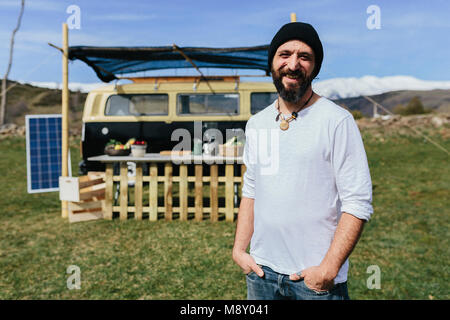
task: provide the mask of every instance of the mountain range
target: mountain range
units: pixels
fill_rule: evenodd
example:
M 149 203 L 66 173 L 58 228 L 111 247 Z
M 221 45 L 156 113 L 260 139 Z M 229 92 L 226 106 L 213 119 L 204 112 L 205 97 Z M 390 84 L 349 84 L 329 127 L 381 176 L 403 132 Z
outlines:
M 437 112 L 450 112 L 450 81 L 430 81 L 422 80 L 409 76 L 397 76 L 383 77 L 365 76 L 360 78 L 337 78 L 313 82 L 313 88 L 317 93 L 330 99 L 338 104 L 351 110 L 360 110 L 364 116 L 369 117 L 373 116 L 373 104 L 363 97 L 368 96 L 390 111 L 398 104 L 406 105 L 415 95 L 420 98 L 425 108 L 431 109 Z M 53 106 L 57 111 L 61 100 L 61 84 L 53 82 L 39 82 L 7 81 L 16 86 L 8 95 L 8 104 L 15 107 L 8 110 L 10 121 L 17 122 L 14 118 L 21 117 L 26 111 L 32 111 L 33 107 L 43 107 L 42 112 L 50 112 Z M 80 83 L 70 82 L 69 87 L 71 91 L 71 109 L 78 112 L 82 111 L 86 93 L 93 89 L 104 85 L 104 83 Z
M 321 80 L 313 82 L 313 88 L 317 93 L 330 99 L 340 99 L 356 97 L 364 95 L 368 96 L 381 94 L 392 91 L 408 90 L 427 91 L 437 89 L 450 89 L 450 81 L 435 81 L 421 80 L 411 76 L 390 76 L 384 77 L 364 76 L 360 78 L 349 77 L 351 78 L 334 78 L 325 80 Z M 104 83 L 87 83 L 69 82 L 69 89 L 73 91 L 80 91 L 86 93 L 93 89 L 104 85 Z M 56 82 L 38 82 L 34 81 L 30 82 L 18 81 L 20 83 L 24 84 L 26 83 L 38 87 L 53 89 L 61 89 L 61 84 Z
M 385 77 L 365 76 L 360 78 L 336 78 L 314 82 L 313 85 L 313 89 L 319 94 L 331 99 L 340 99 L 356 97 L 365 95 L 368 96 L 377 95 L 388 92 L 395 91 L 411 90 L 416 91 L 427 91 L 437 89 L 450 89 L 450 81 L 432 81 L 422 80 L 409 76 L 391 76 Z

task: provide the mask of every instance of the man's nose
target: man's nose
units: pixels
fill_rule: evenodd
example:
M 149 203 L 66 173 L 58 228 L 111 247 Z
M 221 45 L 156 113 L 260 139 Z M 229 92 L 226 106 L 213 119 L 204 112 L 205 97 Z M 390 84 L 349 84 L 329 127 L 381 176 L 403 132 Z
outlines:
M 300 67 L 300 60 L 294 55 L 293 55 L 288 59 L 287 64 L 288 68 L 292 71 L 298 70 Z

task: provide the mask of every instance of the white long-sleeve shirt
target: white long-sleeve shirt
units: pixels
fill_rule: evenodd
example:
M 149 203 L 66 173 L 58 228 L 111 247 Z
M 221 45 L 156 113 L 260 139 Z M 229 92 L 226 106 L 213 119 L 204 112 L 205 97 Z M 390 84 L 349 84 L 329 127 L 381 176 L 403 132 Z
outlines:
M 372 203 L 372 184 L 364 146 L 358 127 L 351 113 L 325 98 L 321 97 L 311 106 L 299 112 L 297 119 L 290 122 L 289 130 L 282 131 L 275 120 L 278 113 L 275 102 L 250 118 L 246 126 L 246 141 L 243 158 L 247 169 L 244 175 L 243 197 L 254 198 L 254 231 L 251 239 L 250 254 L 258 264 L 265 265 L 282 274 L 292 274 L 312 266 L 318 266 L 325 256 L 330 246 L 342 212 L 349 213 L 360 219 L 368 220 L 373 212 Z M 348 259 L 343 265 L 335 279 L 335 284 L 347 281 Z

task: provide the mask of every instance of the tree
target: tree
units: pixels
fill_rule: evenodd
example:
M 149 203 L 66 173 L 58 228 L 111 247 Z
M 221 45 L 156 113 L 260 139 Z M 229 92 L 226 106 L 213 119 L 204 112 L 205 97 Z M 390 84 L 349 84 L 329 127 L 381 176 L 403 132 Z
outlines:
M 6 72 L 2 82 L 1 100 L 0 109 L 0 125 L 3 125 L 5 122 L 6 104 L 6 100 L 7 96 L 6 94 L 7 84 L 7 79 L 12 65 L 13 51 L 15 34 L 16 34 L 20 27 L 25 5 L 25 0 L 21 0 L 21 7 L 16 27 L 13 31 L 12 34 L 10 44 L 10 52 L 8 64 Z
M 417 96 L 416 96 L 412 98 L 407 105 L 405 110 L 407 114 L 424 114 L 425 112 L 425 111 L 424 107 L 419 97 Z

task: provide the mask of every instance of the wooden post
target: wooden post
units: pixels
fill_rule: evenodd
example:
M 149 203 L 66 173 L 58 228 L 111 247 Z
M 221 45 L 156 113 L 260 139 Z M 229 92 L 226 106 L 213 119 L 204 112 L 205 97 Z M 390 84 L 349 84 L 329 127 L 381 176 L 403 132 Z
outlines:
M 111 163 L 106 163 L 105 182 L 105 219 L 112 220 L 113 214 L 113 208 L 112 210 L 113 202 L 113 164 Z
M 195 167 L 195 220 L 198 221 L 202 221 L 203 219 L 203 165 L 201 164 L 196 164 Z
M 173 216 L 173 208 L 172 210 L 173 202 L 173 191 L 173 178 L 172 180 L 173 170 L 172 164 L 171 162 L 167 162 L 165 163 L 164 174 L 164 196 L 165 216 L 165 220 L 172 220 Z
M 137 162 L 139 163 L 136 163 L 136 170 L 135 191 L 134 195 L 135 209 L 135 219 L 138 220 L 142 220 L 142 216 L 143 210 L 142 206 L 143 196 L 143 165 L 141 162 Z
M 232 164 L 226 164 L 225 171 L 225 209 L 226 221 L 230 221 L 230 222 L 234 221 L 234 165 Z
M 120 220 L 127 220 L 128 216 L 128 170 L 127 163 L 125 162 L 120 162 L 120 216 Z
M 69 146 L 68 135 L 68 127 L 69 123 L 68 120 L 69 100 L 68 77 L 68 27 L 66 23 L 63 23 L 62 34 L 63 32 L 63 44 L 62 67 L 62 170 L 61 174 L 64 178 L 68 176 L 68 150 Z M 62 208 L 62 218 L 68 218 L 68 202 L 63 200 L 61 204 Z
M 213 163 L 210 167 L 210 220 L 215 222 L 218 221 L 218 165 Z
M 179 174 L 180 178 L 179 185 L 179 193 L 180 215 L 180 220 L 185 221 L 187 220 L 188 216 L 188 174 L 187 165 L 185 164 L 180 164 L 180 170 Z
M 296 13 L 292 13 L 290 14 L 291 22 L 296 22 L 297 21 L 296 17 Z
M 150 166 L 150 174 L 149 195 L 149 207 L 150 205 L 149 221 L 157 221 L 158 217 L 158 211 L 157 213 L 158 203 L 158 171 L 157 164 L 155 163 L 151 163 Z

